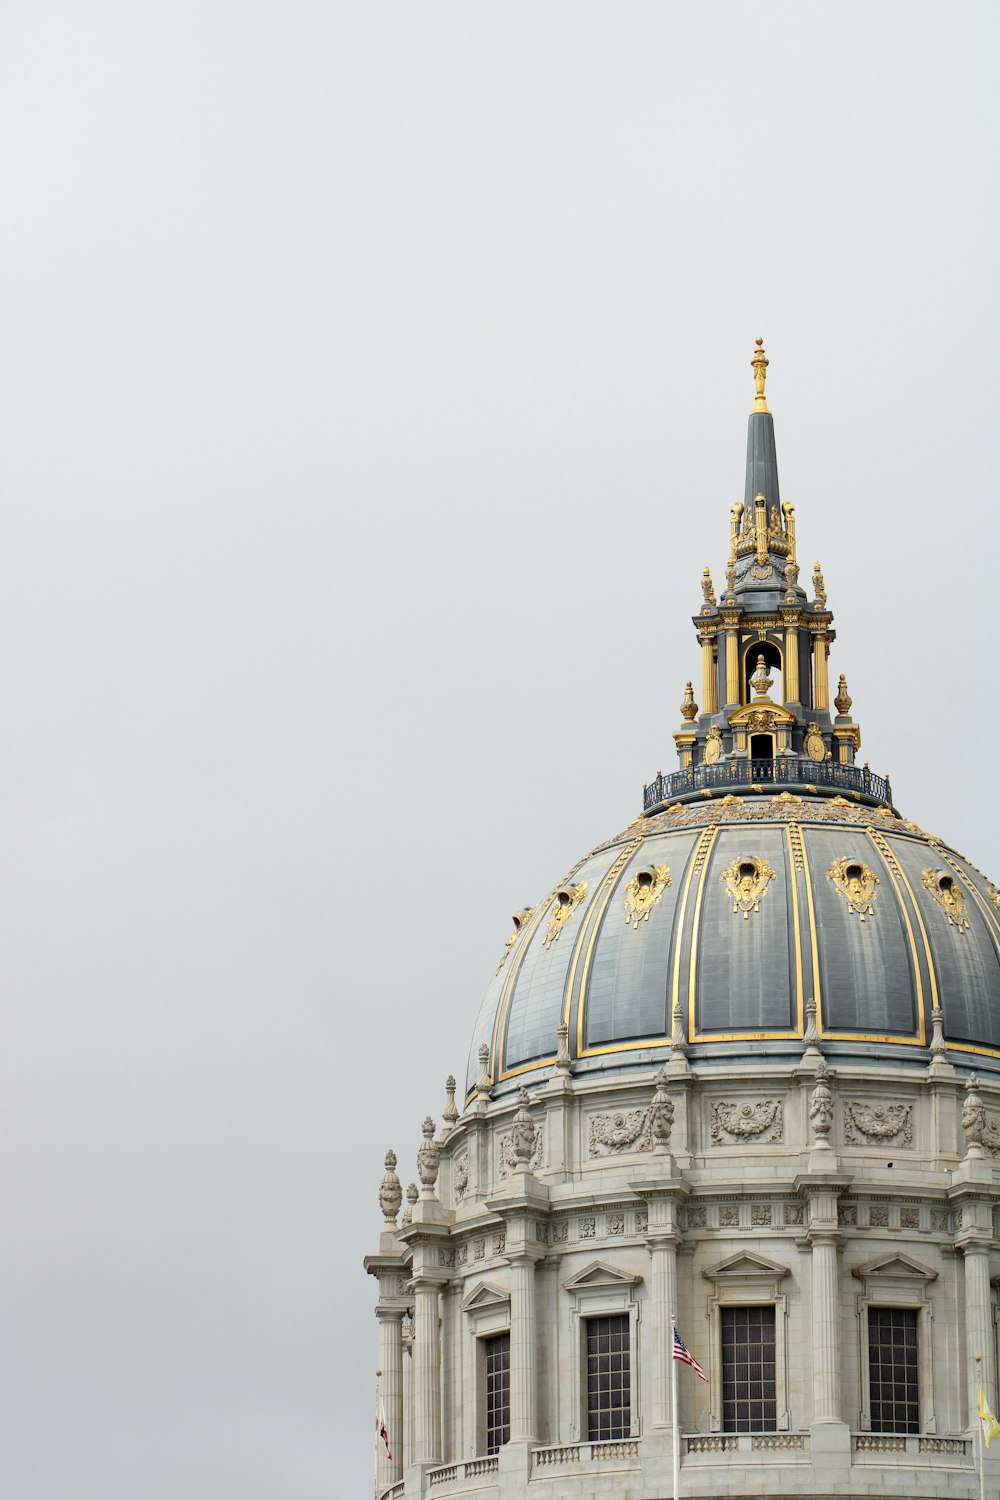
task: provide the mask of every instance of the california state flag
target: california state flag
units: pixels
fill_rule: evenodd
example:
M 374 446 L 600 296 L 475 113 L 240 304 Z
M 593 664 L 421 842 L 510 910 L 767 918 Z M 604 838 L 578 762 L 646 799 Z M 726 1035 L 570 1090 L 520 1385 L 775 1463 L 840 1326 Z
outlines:
M 377 1419 L 378 1433 L 384 1442 L 388 1459 L 392 1461 L 392 1455 L 386 1423 L 383 1402 L 379 1394 L 378 1403 L 378 1415 Z
M 1000 1424 L 990 1408 L 986 1400 L 984 1388 L 980 1385 L 980 1392 L 979 1415 L 981 1423 L 983 1438 L 987 1446 L 1000 1431 Z

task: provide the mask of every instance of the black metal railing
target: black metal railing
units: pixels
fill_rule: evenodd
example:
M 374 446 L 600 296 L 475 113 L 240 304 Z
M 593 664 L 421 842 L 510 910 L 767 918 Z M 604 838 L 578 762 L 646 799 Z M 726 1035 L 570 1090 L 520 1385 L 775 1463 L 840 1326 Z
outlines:
M 859 794 L 870 800 L 891 805 L 892 797 L 889 780 L 870 771 L 868 766 L 845 765 L 830 761 L 821 762 L 803 761 L 794 756 L 763 760 L 730 759 L 709 765 L 699 765 L 666 775 L 661 773 L 644 788 L 643 805 L 646 810 L 683 795 L 704 790 L 779 785 L 799 785 L 816 788 L 835 788 Z

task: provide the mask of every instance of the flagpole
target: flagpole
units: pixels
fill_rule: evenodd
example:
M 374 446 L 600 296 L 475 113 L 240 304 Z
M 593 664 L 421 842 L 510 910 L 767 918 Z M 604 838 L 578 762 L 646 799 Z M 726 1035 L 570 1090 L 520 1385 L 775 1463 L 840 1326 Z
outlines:
M 982 1382 L 982 1355 L 976 1355 L 975 1360 L 977 1367 L 977 1383 L 980 1394 L 980 1408 L 977 1416 L 979 1472 L 980 1484 L 980 1500 L 985 1500 L 984 1444 L 982 1409 L 984 1388 Z
M 670 1352 L 671 1374 L 671 1403 L 673 1434 L 673 1500 L 679 1500 L 680 1464 L 680 1426 L 678 1404 L 678 1385 L 677 1360 L 674 1356 L 675 1320 L 676 1314 L 671 1312 L 671 1347 Z

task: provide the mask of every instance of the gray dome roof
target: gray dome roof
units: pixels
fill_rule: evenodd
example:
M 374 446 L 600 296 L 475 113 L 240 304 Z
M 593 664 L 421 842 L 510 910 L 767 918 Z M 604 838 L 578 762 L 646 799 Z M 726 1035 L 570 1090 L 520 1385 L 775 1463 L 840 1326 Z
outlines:
M 807 1003 L 814 998 L 824 1054 L 859 1053 L 924 1065 L 932 1037 L 932 1007 L 940 1006 L 952 1059 L 1000 1071 L 1000 898 L 989 880 L 945 844 L 890 811 L 834 797 L 779 795 L 717 797 L 643 818 L 592 851 L 517 927 L 481 1005 L 470 1052 L 467 1086 L 472 1092 L 480 1073 L 479 1048 L 489 1045 L 492 1081 L 498 1089 L 543 1081 L 554 1069 L 558 1022 L 566 1019 L 574 1073 L 619 1071 L 666 1055 L 677 1004 L 692 1058 L 739 1054 L 790 1055 L 801 1053 Z

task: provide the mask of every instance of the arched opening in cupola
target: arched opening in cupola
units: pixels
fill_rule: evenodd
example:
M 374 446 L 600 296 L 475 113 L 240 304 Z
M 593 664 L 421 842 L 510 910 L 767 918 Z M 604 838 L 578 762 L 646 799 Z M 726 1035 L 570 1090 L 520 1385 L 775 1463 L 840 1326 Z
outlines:
M 762 680 L 758 672 L 761 656 L 764 664 L 764 678 L 771 679 L 771 684 L 763 689 L 764 694 L 772 701 L 779 704 L 784 704 L 783 659 L 781 650 L 777 644 L 769 640 L 748 640 L 744 648 L 743 661 L 743 703 L 752 702 L 758 695 L 758 687 Z

